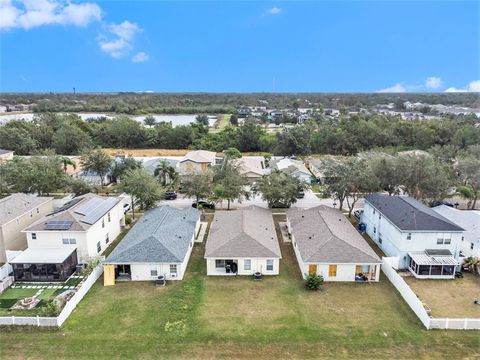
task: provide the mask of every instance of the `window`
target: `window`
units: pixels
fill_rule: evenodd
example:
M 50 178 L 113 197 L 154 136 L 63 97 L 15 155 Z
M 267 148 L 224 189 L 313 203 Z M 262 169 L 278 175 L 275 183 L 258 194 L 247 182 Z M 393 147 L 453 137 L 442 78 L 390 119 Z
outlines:
M 251 270 L 251 260 L 249 259 L 245 259 L 244 262 L 244 270 Z
M 273 271 L 273 260 L 271 259 L 267 259 L 266 264 L 266 270 L 269 271 Z
M 381 219 L 381 214 L 379 214 L 379 219 Z
M 101 244 L 99 241 L 97 244 L 97 252 L 100 253 L 101 249 Z
M 443 244 L 443 238 L 437 238 L 437 244 Z
M 33 212 L 30 212 L 30 217 L 33 217 Z
M 376 227 L 374 227 L 374 234 L 376 234 Z
M 448 234 L 444 239 L 444 244 L 451 244 L 451 234 Z
M 474 243 L 472 242 L 470 246 L 470 249 L 473 250 L 474 248 Z
M 76 239 L 72 238 L 70 238 L 69 241 L 70 244 L 76 244 Z
M 337 273 L 337 265 L 329 265 L 329 277 L 336 277 Z
M 110 240 L 109 239 L 109 235 L 107 232 L 106 236 L 105 243 L 108 244 Z
M 106 227 L 105 226 L 105 221 L 106 220 L 102 219 L 102 228 Z
M 19 224 L 19 219 L 16 219 L 16 222 L 18 226 Z
M 32 240 L 36 240 L 37 238 L 36 233 L 32 233 L 31 236 Z
M 65 238 L 62 239 L 63 244 L 69 244 L 69 239 Z
M 379 233 L 379 243 L 382 244 L 382 235 L 383 234 Z
M 462 236 L 461 240 L 463 243 L 464 239 L 464 236 Z
M 151 268 L 150 273 L 152 277 L 156 277 L 158 276 L 158 272 L 156 266 L 155 266 Z
M 172 274 L 176 274 L 177 272 L 177 265 L 175 264 L 171 264 L 170 267 L 170 273 Z
M 38 215 L 39 213 L 39 208 L 36 208 L 36 211 Z
M 111 222 L 111 216 L 110 211 L 107 215 L 108 222 Z
M 407 235 L 407 240 L 411 240 L 412 236 L 411 232 L 410 234 L 409 232 Z
M 218 268 L 225 268 L 225 260 L 215 260 L 215 267 Z
M 373 208 L 373 214 L 377 213 L 376 212 L 375 208 L 374 210 Z

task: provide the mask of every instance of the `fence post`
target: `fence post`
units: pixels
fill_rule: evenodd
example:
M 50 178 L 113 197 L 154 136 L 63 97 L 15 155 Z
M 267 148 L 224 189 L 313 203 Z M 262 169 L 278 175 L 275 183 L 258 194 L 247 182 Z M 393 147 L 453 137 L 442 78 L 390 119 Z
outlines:
M 12 316 L 12 325 L 15 325 L 15 318 L 16 317 Z
M 468 318 L 465 318 L 464 321 L 464 330 L 468 330 L 467 329 Z
M 449 318 L 446 318 L 445 321 L 445 328 L 448 329 L 449 329 Z
M 40 326 L 40 322 L 38 314 L 36 317 L 37 321 L 37 326 L 39 327 Z

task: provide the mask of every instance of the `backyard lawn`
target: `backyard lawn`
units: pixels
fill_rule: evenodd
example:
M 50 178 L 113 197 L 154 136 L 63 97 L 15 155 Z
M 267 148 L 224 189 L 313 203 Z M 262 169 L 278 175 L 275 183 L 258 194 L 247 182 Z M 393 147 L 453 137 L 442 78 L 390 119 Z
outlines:
M 437 317 L 480 318 L 480 306 L 474 304 L 473 301 L 480 298 L 480 278 L 470 273 L 464 273 L 464 279 L 442 280 L 437 280 L 425 279 L 419 280 L 411 276 L 404 277 L 404 279 L 421 300 L 431 309 L 431 317 Z
M 379 284 L 326 284 L 323 291 L 315 293 L 304 290 L 291 245 L 282 243 L 281 275 L 256 281 L 246 277 L 206 277 L 205 262 L 203 258 L 204 243 L 196 243 L 186 277 L 182 282 L 170 283 L 165 287 L 156 287 L 151 283 L 130 282 L 120 283 L 112 287 L 103 287 L 101 278 L 94 286 L 61 329 L 15 328 L 1 328 L 0 333 L 0 357 L 9 359 L 30 358 L 70 358 L 81 359 L 102 358 L 135 359 L 172 358 L 205 359 L 215 358 L 272 359 L 336 358 L 346 359 L 371 358 L 473 359 L 480 357 L 480 337 L 478 332 L 427 331 L 384 276 Z

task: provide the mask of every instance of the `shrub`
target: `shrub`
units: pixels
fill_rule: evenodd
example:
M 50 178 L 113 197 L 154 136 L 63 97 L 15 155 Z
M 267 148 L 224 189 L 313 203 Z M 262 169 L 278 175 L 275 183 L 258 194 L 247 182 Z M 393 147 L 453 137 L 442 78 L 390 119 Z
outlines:
M 127 214 L 125 217 L 125 224 L 127 225 L 131 225 L 132 223 L 132 218 L 130 214 Z
M 322 286 L 324 281 L 323 277 L 315 274 L 308 274 L 305 279 L 305 285 L 307 290 L 317 291 L 320 290 Z

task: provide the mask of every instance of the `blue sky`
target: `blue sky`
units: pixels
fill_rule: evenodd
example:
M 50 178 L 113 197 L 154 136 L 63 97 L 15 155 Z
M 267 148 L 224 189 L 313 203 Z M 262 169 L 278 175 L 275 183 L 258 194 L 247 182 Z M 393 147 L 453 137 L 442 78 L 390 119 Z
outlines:
M 39 91 L 70 92 L 74 86 L 79 91 L 265 92 L 361 92 L 388 91 L 405 92 L 480 91 L 480 6 L 478 1 L 353 1 L 266 1 L 208 1 L 124 1 L 0 0 L 0 92 Z

